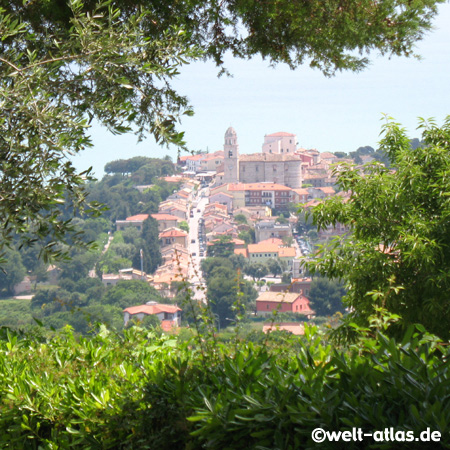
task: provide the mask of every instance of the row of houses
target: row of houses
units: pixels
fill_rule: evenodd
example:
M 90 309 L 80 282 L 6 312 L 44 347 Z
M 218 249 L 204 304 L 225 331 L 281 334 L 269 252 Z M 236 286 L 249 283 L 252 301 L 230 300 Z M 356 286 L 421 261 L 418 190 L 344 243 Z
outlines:
M 219 203 L 227 207 L 228 214 L 240 208 L 249 207 L 266 207 L 280 211 L 286 210 L 289 204 L 305 203 L 314 199 L 322 199 L 336 194 L 333 187 L 314 187 L 294 189 L 280 184 L 270 183 L 228 183 L 212 188 L 210 192 L 210 203 Z
M 289 287 L 282 285 L 273 285 L 274 289 L 260 294 L 256 300 L 256 310 L 255 312 L 257 316 L 269 317 L 273 315 L 275 311 L 282 313 L 294 313 L 302 315 L 308 318 L 314 317 L 315 313 L 311 308 L 309 300 L 303 293 L 307 293 L 311 283 L 311 278 L 305 278 L 298 280 L 294 280 Z M 160 320 L 161 328 L 165 331 L 170 331 L 180 326 L 182 309 L 175 305 L 160 304 L 156 302 L 151 301 L 141 305 L 133 306 L 124 309 L 124 323 L 126 327 L 131 320 L 138 321 L 143 321 L 146 316 L 154 315 Z M 268 332 L 278 329 L 286 330 L 294 334 L 303 334 L 303 326 L 298 323 L 283 323 L 275 325 L 273 324 L 268 324 L 263 327 L 263 332 Z M 278 287 L 284 288 L 281 292 Z

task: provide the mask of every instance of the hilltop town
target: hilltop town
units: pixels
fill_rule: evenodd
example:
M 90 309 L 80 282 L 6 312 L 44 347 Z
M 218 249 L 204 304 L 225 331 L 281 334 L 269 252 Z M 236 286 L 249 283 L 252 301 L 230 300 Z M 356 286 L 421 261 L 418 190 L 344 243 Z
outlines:
M 81 230 L 99 244 L 97 254 L 73 251 L 72 262 L 47 266 L 30 266 L 22 281 L 7 285 L 17 296 L 25 294 L 32 298 L 27 312 L 60 327 L 67 319 L 73 326 L 73 320 L 66 314 L 75 307 L 106 319 L 120 327 L 145 319 L 167 331 L 177 328 L 186 323 L 180 286 L 189 284 L 193 300 L 207 304 L 211 300 L 219 328 L 232 324 L 235 316 L 232 306 L 236 294 L 231 294 L 238 270 L 248 313 L 255 318 L 272 316 L 273 311 L 279 311 L 282 327 L 296 334 L 302 334 L 304 321 L 343 312 L 341 298 L 344 293 L 343 287 L 330 280 L 311 278 L 305 269 L 304 261 L 314 257 L 316 245 L 334 236 L 345 234 L 349 228 L 339 223 L 318 231 L 307 218 L 307 210 L 333 195 L 348 198 L 349 193 L 336 190 L 336 172 L 341 164 L 353 163 L 355 158 L 362 164 L 381 157 L 371 148 L 362 148 L 350 155 L 298 148 L 296 134 L 279 132 L 264 136 L 261 152 L 253 154 L 240 153 L 237 132 L 231 127 L 225 131 L 223 149 L 210 153 L 199 153 L 180 156 L 174 165 L 168 157 L 162 160 L 140 157 L 108 163 L 105 167 L 106 177 L 100 182 L 91 186 L 91 196 L 106 203 L 108 210 L 101 219 L 78 220 Z M 74 328 L 84 331 L 88 328 L 77 323 Z M 221 267 L 216 272 L 209 270 L 211 265 Z M 215 281 L 222 287 L 214 290 Z

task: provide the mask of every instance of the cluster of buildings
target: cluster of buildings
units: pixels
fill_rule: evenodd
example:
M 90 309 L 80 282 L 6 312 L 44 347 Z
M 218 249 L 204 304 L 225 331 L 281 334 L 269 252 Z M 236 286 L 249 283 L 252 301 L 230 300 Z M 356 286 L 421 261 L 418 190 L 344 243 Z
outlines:
M 331 165 L 343 160 L 330 153 L 298 148 L 296 135 L 284 132 L 265 135 L 261 153 L 249 154 L 240 154 L 236 131 L 231 127 L 226 130 L 223 150 L 179 157 L 178 163 L 184 171 L 184 178 L 172 177 L 174 181 L 183 181 L 182 187 L 159 205 L 159 211 L 151 216 L 158 221 L 160 246 L 163 263 L 152 276 L 146 276 L 147 280 L 166 297 L 173 295 L 172 283 L 188 277 L 189 253 L 189 234 L 180 227 L 180 223 L 189 221 L 195 201 L 195 194 L 200 184 L 209 183 L 208 202 L 202 214 L 201 225 L 208 247 L 212 245 L 222 236 L 230 236 L 234 245 L 234 252 L 243 256 L 250 261 L 264 262 L 274 258 L 284 261 L 297 284 L 304 286 L 298 291 L 283 294 L 282 310 L 301 313 L 310 316 L 314 313 L 309 306 L 299 262 L 299 249 L 292 245 L 292 220 L 289 213 L 289 205 L 300 204 L 307 209 L 327 197 L 347 194 L 335 192 L 335 179 Z M 257 314 L 271 313 L 280 302 L 282 295 L 274 288 L 257 299 Z M 141 231 L 147 213 L 116 221 L 117 230 L 133 227 Z M 242 232 L 254 230 L 256 243 L 247 245 L 239 236 Z M 341 234 L 348 231 L 344 226 L 337 224 L 328 230 L 323 230 L 324 234 Z M 140 276 L 137 270 L 116 275 L 116 280 Z M 155 305 L 141 305 L 138 314 L 146 314 Z M 104 275 L 105 284 L 113 284 L 112 275 Z M 287 220 L 280 222 L 277 218 L 282 212 Z M 236 220 L 237 215 L 244 216 L 246 220 Z
M 231 184 L 244 184 L 267 183 L 284 186 L 293 189 L 301 189 L 304 184 L 309 184 L 313 187 L 333 187 L 335 183 L 335 178 L 332 173 L 331 165 L 343 160 L 328 152 L 320 152 L 315 149 L 305 149 L 297 147 L 297 139 L 296 134 L 281 132 L 265 135 L 261 153 L 240 154 L 237 135 L 236 131 L 231 127 L 226 130 L 224 141 L 224 149 L 216 152 L 185 156 L 179 158 L 178 163 L 183 166 L 190 175 L 194 175 L 200 178 L 207 177 L 214 180 L 215 186 Z

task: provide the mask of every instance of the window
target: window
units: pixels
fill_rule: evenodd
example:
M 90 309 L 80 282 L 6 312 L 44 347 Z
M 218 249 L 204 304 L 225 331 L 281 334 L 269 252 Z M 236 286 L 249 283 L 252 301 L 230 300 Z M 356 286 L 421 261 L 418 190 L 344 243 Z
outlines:
M 255 169 L 257 173 L 259 171 L 259 167 L 257 165 Z

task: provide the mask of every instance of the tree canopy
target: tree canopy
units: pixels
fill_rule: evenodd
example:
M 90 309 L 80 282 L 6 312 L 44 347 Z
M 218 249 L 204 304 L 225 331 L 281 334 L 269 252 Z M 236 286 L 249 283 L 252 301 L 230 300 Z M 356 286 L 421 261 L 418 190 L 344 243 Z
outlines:
M 390 120 L 384 125 L 381 146 L 396 169 L 390 170 L 380 163 L 366 164 L 363 171 L 357 171 L 352 164 L 336 170 L 337 182 L 342 190 L 352 192 L 348 202 L 338 196 L 327 199 L 313 210 L 313 218 L 320 230 L 338 222 L 351 226 L 351 234 L 335 240 L 330 247 L 322 247 L 321 257 L 309 264 L 310 271 L 345 280 L 347 290 L 346 303 L 351 309 L 348 320 L 366 327 L 369 315 L 373 314 L 376 306 L 383 307 L 400 316 L 404 326 L 414 323 L 421 323 L 428 330 L 446 340 L 450 337 L 450 300 L 448 294 L 450 287 L 450 199 L 450 116 L 440 129 L 433 121 L 421 121 L 419 128 L 423 131 L 423 145 L 413 149 L 405 131 L 400 125 Z

